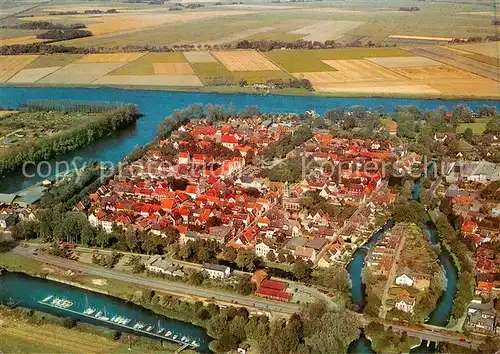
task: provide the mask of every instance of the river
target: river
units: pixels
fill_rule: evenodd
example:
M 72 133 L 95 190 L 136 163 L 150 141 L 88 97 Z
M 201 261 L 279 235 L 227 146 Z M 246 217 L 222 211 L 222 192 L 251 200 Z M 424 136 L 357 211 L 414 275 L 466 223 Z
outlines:
M 62 310 L 46 306 L 38 302 L 51 295 L 70 300 L 74 304 L 69 308 L 74 311 L 81 312 L 87 308 L 92 307 L 104 313 L 110 318 L 117 315 L 132 319 L 131 324 L 137 321 L 155 326 L 151 333 L 163 327 L 166 333 L 167 329 L 178 335 L 178 340 L 185 336 L 197 341 L 201 346 L 196 350 L 202 352 L 209 352 L 208 346 L 210 339 L 203 328 L 184 322 L 170 319 L 156 314 L 142 307 L 117 298 L 48 280 L 30 276 L 20 273 L 4 272 L 0 277 L 0 303 L 11 301 L 19 302 L 19 306 L 45 312 L 64 317 L 70 317 L 80 321 L 102 326 L 123 332 L 138 333 L 112 324 Z
M 454 298 L 456 293 L 457 279 L 457 270 L 451 255 L 444 247 L 440 247 L 439 262 L 444 268 L 447 281 L 446 287 L 437 302 L 436 307 L 429 317 L 426 323 L 438 326 L 446 326 L 449 320 Z M 387 223 L 378 231 L 361 247 L 357 249 L 353 256 L 352 260 L 347 267 L 352 283 L 351 297 L 359 312 L 362 312 L 365 302 L 365 287 L 362 282 L 362 272 L 364 264 L 364 260 L 369 250 L 380 238 L 384 232 L 388 232 L 393 225 L 393 220 L 389 219 Z M 360 339 L 352 343 L 350 347 L 350 352 L 365 353 L 374 353 L 370 346 L 370 341 L 363 335 Z M 430 220 L 424 224 L 424 231 L 428 234 L 430 244 L 435 247 L 439 246 L 439 239 L 437 230 L 435 224 Z M 423 341 L 421 345 L 410 352 L 415 353 L 429 353 L 435 351 L 435 345 L 427 346 L 427 342 Z M 415 181 L 412 191 L 412 199 L 417 200 L 419 199 L 421 183 L 420 179 Z
M 155 137 L 157 126 L 160 120 L 170 115 L 175 109 L 179 109 L 194 103 L 232 105 L 238 110 L 250 105 L 257 105 L 262 112 L 273 112 L 278 113 L 289 112 L 302 113 L 307 110 L 315 110 L 321 114 L 330 109 L 342 107 L 350 107 L 358 105 L 373 109 L 383 107 L 390 113 L 396 106 L 413 105 L 421 109 L 429 110 L 444 106 L 450 111 L 455 105 L 463 103 L 475 110 L 482 104 L 495 105 L 500 111 L 500 102 L 490 101 L 455 101 L 412 99 L 372 98 L 340 98 L 270 95 L 230 94 L 158 91 L 144 90 L 124 90 L 109 88 L 19 88 L 2 86 L 0 90 L 0 107 L 18 108 L 20 104 L 37 99 L 61 100 L 59 99 L 74 100 L 111 101 L 135 104 L 144 117 L 138 120 L 135 126 L 124 130 L 113 136 L 96 142 L 91 145 L 62 156 L 57 156 L 58 161 L 72 161 L 74 157 L 81 157 L 83 161 L 93 160 L 117 163 L 138 146 L 144 145 Z M 18 171 L 8 175 L 0 180 L 0 193 L 12 193 L 41 181 L 46 178 L 41 176 L 30 178 Z M 56 160 L 49 161 L 54 165 Z

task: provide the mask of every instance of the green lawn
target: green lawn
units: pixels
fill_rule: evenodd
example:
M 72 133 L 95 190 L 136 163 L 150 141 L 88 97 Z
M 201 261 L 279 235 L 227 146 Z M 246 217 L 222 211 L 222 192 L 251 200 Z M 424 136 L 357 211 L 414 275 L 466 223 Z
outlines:
M 458 125 L 457 129 L 457 133 L 462 133 L 468 128 L 472 129 L 473 133 L 473 134 L 478 135 L 483 134 L 486 128 L 487 123 L 491 119 L 487 118 L 477 118 L 474 123 L 463 123 Z
M 24 69 L 35 68 L 41 68 L 61 66 L 65 66 L 81 58 L 84 55 L 78 54 L 54 54 L 50 55 L 41 55 L 28 65 Z
M 15 254 L 11 252 L 4 252 L 0 254 L 0 265 L 7 268 L 13 272 L 24 272 L 30 274 L 39 274 L 43 273 L 42 268 L 43 264 L 39 262 L 26 257 L 20 256 Z
M 368 57 L 383 57 L 406 56 L 412 56 L 414 55 L 399 48 L 343 48 L 339 49 L 297 50 L 274 50 L 263 54 L 280 66 L 290 72 L 307 72 L 330 71 L 336 71 L 334 69 L 320 60 L 337 60 L 360 59 Z

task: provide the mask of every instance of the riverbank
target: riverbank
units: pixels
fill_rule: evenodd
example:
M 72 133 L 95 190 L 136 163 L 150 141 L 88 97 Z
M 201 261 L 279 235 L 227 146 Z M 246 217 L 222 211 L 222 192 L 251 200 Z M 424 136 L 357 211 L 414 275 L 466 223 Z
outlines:
M 18 308 L 11 310 L 0 308 L 0 326 L 2 334 L 0 346 L 0 350 L 6 353 L 74 353 L 123 353 L 127 351 L 146 353 L 154 353 L 160 351 L 164 351 L 168 353 L 174 353 L 178 346 L 168 342 L 161 343 L 146 339 L 129 336 L 122 336 L 117 338 L 118 334 L 114 331 L 83 323 L 75 323 L 41 312 Z M 64 324 L 74 326 L 71 328 L 65 328 Z M 189 350 L 185 353 L 195 353 Z
M 451 101 L 455 100 L 468 101 L 483 100 L 493 102 L 498 101 L 500 94 L 496 95 L 477 96 L 463 95 L 425 94 L 406 94 L 395 92 L 388 93 L 372 92 L 340 92 L 310 91 L 303 89 L 288 88 L 282 89 L 261 90 L 257 90 L 252 87 L 228 86 L 211 86 L 193 87 L 171 86 L 136 85 L 108 85 L 82 84 L 39 84 L 35 83 L 25 84 L 16 84 L 14 85 L 2 83 L 0 87 L 11 88 L 63 88 L 70 89 L 79 88 L 98 89 L 109 88 L 127 91 L 133 90 L 144 91 L 158 91 L 171 92 L 194 93 L 242 94 L 248 94 L 256 96 L 269 96 L 267 95 L 282 96 L 315 97 L 334 98 L 380 98 L 436 100 Z

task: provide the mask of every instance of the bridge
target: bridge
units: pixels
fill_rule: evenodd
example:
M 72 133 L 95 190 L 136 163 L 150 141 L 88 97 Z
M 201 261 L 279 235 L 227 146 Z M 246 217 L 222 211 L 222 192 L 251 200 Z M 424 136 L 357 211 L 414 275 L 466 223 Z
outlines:
M 361 314 L 357 314 L 363 326 L 367 326 L 371 321 L 382 323 L 385 328 L 392 327 L 393 332 L 401 333 L 406 332 L 408 336 L 416 337 L 427 341 L 428 345 L 432 342 L 436 343 L 444 342 L 471 349 L 477 349 L 483 342 L 483 340 L 467 338 L 462 333 L 458 333 L 453 330 L 443 327 L 426 324 L 422 324 L 414 325 L 397 323 L 390 321 L 377 318 L 370 319 Z

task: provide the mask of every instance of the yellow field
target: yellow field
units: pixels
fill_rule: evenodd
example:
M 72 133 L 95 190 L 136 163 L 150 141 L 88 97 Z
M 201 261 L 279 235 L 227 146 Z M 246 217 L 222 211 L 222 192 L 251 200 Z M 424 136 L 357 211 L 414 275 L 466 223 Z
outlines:
M 186 87 L 201 87 L 203 85 L 198 76 L 194 75 L 105 75 L 92 83 L 107 85 L 145 86 L 163 86 Z
M 193 75 L 195 74 L 192 68 L 189 63 L 153 63 L 154 72 L 157 76 L 159 74 L 170 75 Z
M 366 58 L 366 60 L 381 66 L 392 69 L 393 68 L 416 67 L 438 66 L 442 65 L 441 63 L 425 57 L 416 56 L 414 57 L 380 57 Z
M 388 82 L 373 84 L 375 83 L 354 83 L 330 84 L 322 85 L 317 87 L 318 91 L 334 93 L 348 93 L 371 94 L 388 94 L 423 95 L 438 95 L 442 93 L 440 91 L 428 85 L 415 83 L 399 81 L 400 82 Z
M 243 51 L 213 52 L 211 53 L 230 71 L 270 71 L 274 70 L 278 71 L 281 69 L 258 52 L 250 50 L 245 50 Z
M 0 82 L 4 82 L 6 81 L 38 57 L 38 55 L 16 55 L 14 56 L 0 56 Z
M 493 96 L 500 97 L 500 85 L 494 80 L 483 78 L 477 78 L 475 79 L 448 79 L 434 80 L 430 82 L 430 85 L 438 90 L 443 94 L 448 95 L 455 95 L 475 97 Z
M 15 38 L 3 39 L 0 41 L 0 45 L 4 46 L 5 45 L 13 45 L 17 44 L 22 45 L 26 44 L 39 43 L 47 41 L 46 39 L 37 39 L 36 36 L 32 35 L 31 36 L 27 36 L 19 37 Z
M 445 65 L 440 65 L 442 66 L 424 67 L 394 68 L 392 70 L 412 80 L 425 80 L 448 79 L 464 79 L 479 78 L 474 74 L 470 73 L 460 69 Z
M 122 53 L 100 54 L 87 54 L 74 63 L 106 63 L 117 62 L 121 63 L 134 61 L 146 54 L 146 52 L 142 52 L 138 53 Z
M 208 52 L 185 52 L 183 53 L 187 61 L 191 63 L 209 63 L 216 62 L 216 59 Z
M 404 35 L 391 35 L 387 38 L 394 39 L 410 39 L 421 40 L 440 41 L 446 41 L 450 42 L 455 38 L 447 37 L 436 37 L 424 36 Z
M 404 78 L 397 74 L 380 66 L 374 64 L 366 60 L 323 60 L 324 63 L 336 70 L 337 71 L 323 72 L 316 72 L 294 73 L 295 77 L 308 79 L 313 84 L 323 84 L 343 82 L 374 81 L 389 81 L 404 80 Z

